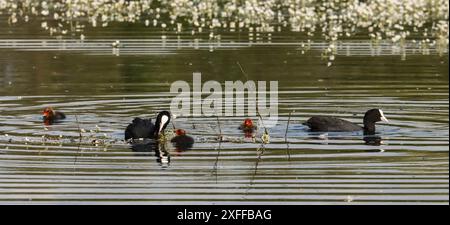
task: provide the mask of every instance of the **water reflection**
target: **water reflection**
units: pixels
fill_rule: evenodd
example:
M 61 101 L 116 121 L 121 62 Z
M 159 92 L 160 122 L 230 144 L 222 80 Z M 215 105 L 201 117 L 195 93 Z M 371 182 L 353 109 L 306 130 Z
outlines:
M 376 135 L 371 135 L 369 136 L 364 136 L 363 139 L 366 145 L 379 146 L 383 144 L 382 139 L 380 136 Z
M 163 144 L 158 145 L 159 148 L 155 149 L 155 155 L 157 158 L 156 160 L 162 168 L 165 168 L 169 166 L 170 164 L 170 154 L 166 149 L 165 145 Z
M 131 143 L 131 148 L 133 152 L 135 152 L 136 157 L 137 156 L 152 156 L 152 155 L 156 156 L 156 161 L 160 166 L 164 168 L 169 166 L 170 164 L 170 154 L 166 147 L 166 143 L 161 143 L 157 141 L 148 139 L 150 140 L 137 141 L 133 141 L 132 145 Z
M 319 133 L 315 132 L 317 133 L 308 133 L 309 137 L 306 139 L 315 140 L 320 140 L 324 141 L 335 140 L 353 140 L 357 137 L 359 136 L 337 136 L 336 134 L 324 133 Z M 384 145 L 383 144 L 382 137 L 378 135 L 366 135 L 362 136 L 362 140 L 363 140 L 365 145 L 378 146 Z M 324 143 L 319 143 L 322 144 L 330 144 L 327 142 L 322 142 Z
M 148 156 L 155 152 L 158 148 L 158 143 L 154 140 L 149 139 L 147 140 L 138 141 L 134 140 L 131 144 L 131 148 L 135 155 L 140 156 Z

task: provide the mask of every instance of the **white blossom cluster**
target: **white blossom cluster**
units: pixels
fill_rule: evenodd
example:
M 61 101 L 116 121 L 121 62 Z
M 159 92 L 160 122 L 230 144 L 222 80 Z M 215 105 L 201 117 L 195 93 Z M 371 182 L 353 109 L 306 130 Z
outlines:
M 41 17 L 43 22 L 41 26 L 52 34 L 56 33 L 65 34 L 71 32 L 82 32 L 86 26 L 96 27 L 100 26 L 104 27 L 116 22 L 141 23 L 146 26 L 158 27 L 164 30 L 187 31 L 198 32 L 207 31 L 212 32 L 222 29 L 233 31 L 247 29 L 253 31 L 270 33 L 288 29 L 312 37 L 320 36 L 331 42 L 330 47 L 334 47 L 332 42 L 344 38 L 351 38 L 358 35 L 363 35 L 373 40 L 390 40 L 395 43 L 400 42 L 408 38 L 426 43 L 442 44 L 448 46 L 448 28 L 449 2 L 445 0 L 332 0 L 328 1 L 306 0 L 155 0 L 0 0 L 0 14 L 8 14 L 10 24 L 30 21 L 30 17 Z

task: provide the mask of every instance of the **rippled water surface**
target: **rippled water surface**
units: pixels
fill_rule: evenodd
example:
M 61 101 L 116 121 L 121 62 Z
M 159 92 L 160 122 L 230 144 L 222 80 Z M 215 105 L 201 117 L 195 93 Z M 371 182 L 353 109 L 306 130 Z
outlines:
M 362 40 L 343 41 L 340 45 L 335 62 L 329 68 L 321 56 L 324 44 L 314 40 L 309 50 L 302 53 L 301 40 L 289 40 L 281 34 L 272 41 L 250 42 L 248 37 L 231 36 L 220 42 L 167 35 L 164 39 L 153 33 L 126 39 L 119 33 L 99 33 L 97 37 L 85 40 L 59 39 L 24 34 L 22 28 L 2 29 L 0 41 L 0 204 L 26 203 L 45 204 L 231 204 L 448 204 L 449 129 L 448 54 L 440 56 L 434 51 L 425 52 L 411 44 L 400 50 L 384 44 L 377 46 Z M 135 116 L 154 117 L 159 110 L 168 108 L 173 95 L 168 93 L 171 83 L 178 80 L 192 81 L 192 72 L 201 72 L 203 81 L 279 80 L 279 125 L 270 129 L 271 143 L 263 146 L 245 138 L 237 128 L 244 118 L 218 118 L 225 140 L 221 143 L 216 141 L 219 131 L 217 118 L 177 118 L 173 124 L 185 129 L 197 140 L 192 150 L 178 150 L 170 144 L 161 149 L 132 148 L 122 141 L 125 127 Z M 301 123 L 313 115 L 334 115 L 360 124 L 365 111 L 371 108 L 382 108 L 390 123 L 378 123 L 378 135 L 366 137 L 358 133 L 318 134 L 309 132 Z M 66 112 L 68 117 L 63 123 L 47 126 L 41 122 L 41 112 L 47 105 Z M 116 39 L 121 40 L 122 47 L 114 50 L 111 45 Z M 78 128 L 85 130 L 80 142 Z M 286 136 L 289 113 L 291 117 Z M 238 61 L 247 76 L 243 75 Z

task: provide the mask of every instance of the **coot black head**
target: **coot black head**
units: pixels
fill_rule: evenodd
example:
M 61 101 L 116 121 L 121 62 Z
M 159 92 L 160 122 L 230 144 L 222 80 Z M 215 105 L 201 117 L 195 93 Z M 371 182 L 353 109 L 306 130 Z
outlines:
M 155 137 L 157 137 L 160 133 L 164 131 L 170 122 L 171 116 L 170 112 L 166 111 L 161 111 L 157 116 L 155 124 L 156 127 L 155 132 Z
M 365 113 L 364 120 L 364 133 L 367 134 L 374 134 L 375 132 L 375 123 L 380 121 L 389 122 L 385 116 L 384 115 L 383 111 L 380 109 L 370 109 Z

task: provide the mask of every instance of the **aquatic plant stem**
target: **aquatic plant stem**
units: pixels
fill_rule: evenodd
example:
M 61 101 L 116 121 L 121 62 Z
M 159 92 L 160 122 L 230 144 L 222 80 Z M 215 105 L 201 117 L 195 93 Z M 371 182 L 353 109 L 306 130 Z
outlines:
M 288 157 L 288 161 L 290 161 L 290 157 L 289 144 L 287 138 L 288 140 L 288 135 L 287 137 L 289 129 L 289 128 L 292 112 L 290 112 L 289 115 L 286 128 L 285 135 L 285 142 L 287 146 L 286 151 Z
M 219 137 L 218 135 L 219 142 L 222 142 L 223 140 L 223 136 L 220 122 L 219 117 L 220 116 L 216 116 L 217 121 L 218 125 L 219 133 Z
M 247 73 L 245 72 L 243 68 L 239 62 L 240 61 L 237 61 L 237 65 L 238 65 L 243 75 L 245 76 L 247 82 L 249 79 Z
M 79 135 L 79 140 L 78 145 L 77 152 L 75 156 L 73 171 L 74 173 L 76 168 L 75 167 L 77 160 L 79 152 L 80 152 L 82 139 L 82 133 L 80 125 L 78 118 L 78 116 L 79 115 L 75 114 L 75 117 L 78 129 Z
M 220 123 L 219 117 L 216 113 L 217 124 L 218 122 L 219 134 L 219 145 L 217 154 L 215 162 L 213 169 L 213 171 L 215 175 L 216 181 L 216 185 L 218 182 L 218 164 L 220 153 L 222 143 L 223 139 L 222 131 Z
M 255 164 L 254 172 L 251 179 L 245 195 L 248 195 L 248 193 L 253 185 L 258 171 L 258 167 L 261 161 L 262 157 L 262 155 L 264 155 L 265 148 L 265 144 L 263 143 L 262 143 L 260 148 L 257 149 L 257 158 Z

